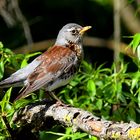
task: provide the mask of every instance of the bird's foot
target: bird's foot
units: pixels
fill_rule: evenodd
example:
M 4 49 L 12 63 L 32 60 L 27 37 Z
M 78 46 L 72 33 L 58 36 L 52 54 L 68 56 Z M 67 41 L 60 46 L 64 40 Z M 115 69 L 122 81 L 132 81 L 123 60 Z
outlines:
M 53 93 L 55 92 L 47 92 L 50 97 L 55 101 L 56 101 L 57 106 L 61 106 L 70 107 L 70 105 L 65 104 Z
M 66 104 L 65 104 L 60 100 L 56 102 L 57 107 L 58 106 L 69 107 L 71 106 Z

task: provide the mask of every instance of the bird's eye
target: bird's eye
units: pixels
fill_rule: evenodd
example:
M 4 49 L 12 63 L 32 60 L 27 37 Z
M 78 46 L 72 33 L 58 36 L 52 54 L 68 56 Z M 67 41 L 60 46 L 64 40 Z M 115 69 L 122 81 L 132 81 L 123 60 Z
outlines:
M 77 32 L 77 30 L 72 30 L 72 32 L 71 30 L 72 34 L 76 34 Z

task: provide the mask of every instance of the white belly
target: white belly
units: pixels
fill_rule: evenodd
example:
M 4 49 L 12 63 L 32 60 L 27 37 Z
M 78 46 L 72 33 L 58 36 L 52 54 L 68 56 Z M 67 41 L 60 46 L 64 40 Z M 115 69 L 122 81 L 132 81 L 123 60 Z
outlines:
M 53 83 L 51 83 L 53 84 L 46 87 L 45 88 L 46 91 L 52 91 L 58 88 L 67 84 L 72 80 L 74 76 L 70 76 L 69 78 L 65 79 L 62 80 L 62 79 L 57 80 Z

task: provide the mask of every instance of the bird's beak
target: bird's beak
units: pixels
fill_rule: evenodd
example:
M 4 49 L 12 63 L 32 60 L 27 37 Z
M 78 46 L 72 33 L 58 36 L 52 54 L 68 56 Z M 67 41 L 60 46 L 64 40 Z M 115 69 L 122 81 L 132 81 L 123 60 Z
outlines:
M 82 28 L 79 33 L 82 35 L 86 32 L 84 31 L 90 30 L 88 29 L 92 28 L 92 26 L 86 26 Z

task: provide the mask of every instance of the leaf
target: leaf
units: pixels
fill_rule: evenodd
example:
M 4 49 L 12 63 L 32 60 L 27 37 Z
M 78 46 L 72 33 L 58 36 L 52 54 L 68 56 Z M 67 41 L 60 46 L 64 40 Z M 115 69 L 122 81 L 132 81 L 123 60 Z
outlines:
M 50 131 L 46 131 L 45 133 L 50 134 L 61 136 L 62 136 L 66 135 L 63 133 L 59 133 Z
M 73 80 L 68 84 L 71 85 L 73 87 L 74 87 L 80 82 L 78 80 L 76 81 L 77 80 Z
M 0 134 L 0 140 L 5 140 L 6 138 L 7 137 L 3 134 L 4 135 Z
M 14 54 L 10 49 L 6 48 L 5 47 L 4 52 L 7 54 L 13 55 Z
M 133 52 L 135 52 L 140 42 L 140 34 L 138 33 L 134 35 L 133 38 Z
M 119 98 L 120 101 L 125 105 L 127 105 L 127 102 L 125 96 L 123 94 L 120 95 Z M 123 93 L 123 92 L 122 92 Z
M 133 40 L 130 42 L 129 46 L 132 47 L 133 51 L 134 54 L 140 42 L 140 34 L 138 33 L 133 36 Z
M 0 63 L 0 79 L 4 78 L 3 77 L 4 71 L 4 64 L 2 60 Z
M 91 135 L 89 135 L 89 139 L 88 140 L 98 140 L 98 138 L 96 136 L 91 136 Z M 87 139 L 86 139 L 87 140 Z
M 14 108 L 17 109 L 23 107 L 28 104 L 32 102 L 33 101 L 29 100 L 23 98 L 23 99 L 18 100 L 15 102 L 14 103 Z
M 88 135 L 89 134 L 85 133 L 76 132 L 75 134 L 74 132 L 72 136 L 71 134 L 72 140 L 77 140 L 82 138 Z
M 102 109 L 102 105 L 103 105 L 102 99 L 98 99 L 96 103 L 97 108 L 100 110 Z
M 140 109 L 140 90 L 139 88 L 138 97 L 138 105 Z
M 20 65 L 21 68 L 25 67 L 28 63 L 28 59 L 31 57 L 35 56 L 39 54 L 41 54 L 41 52 L 35 52 L 37 53 L 27 54 L 21 63 L 21 67 Z
M 41 52 L 34 52 L 36 53 L 28 54 L 24 57 L 28 58 L 41 54 Z
M 136 85 L 136 83 L 137 85 L 140 78 L 140 72 L 135 72 L 133 75 L 131 87 L 131 90 L 133 90 L 133 89 Z
M 2 112 L 6 111 L 7 109 L 8 111 L 10 106 L 8 105 L 10 105 L 9 102 L 11 94 L 12 88 L 12 87 L 8 89 L 3 98 L 1 102 L 0 103 Z
M 0 49 L 4 48 L 3 47 L 3 45 L 1 41 L 0 43 Z
M 137 56 L 140 62 L 140 45 L 138 45 L 137 50 Z
M 93 102 L 94 97 L 96 94 L 96 87 L 94 81 L 90 79 L 87 84 L 87 90 L 89 93 L 91 99 Z
M 121 82 L 117 82 L 116 85 L 117 95 L 117 99 L 120 99 L 121 98 L 122 90 L 122 82 L 120 81 Z
M 129 108 L 128 115 L 128 120 L 131 121 L 135 121 L 136 119 L 136 114 L 134 106 L 130 106 Z
M 20 69 L 21 68 L 25 67 L 28 63 L 27 64 L 27 59 L 23 59 L 23 61 L 21 63 Z
M 11 56 L 9 60 L 10 60 L 10 62 L 14 68 L 19 69 L 20 67 L 18 60 L 17 61 L 16 56 Z
M 90 73 L 91 73 L 92 69 L 92 66 L 88 63 L 86 61 L 82 61 L 82 68 L 83 68 L 85 72 Z

